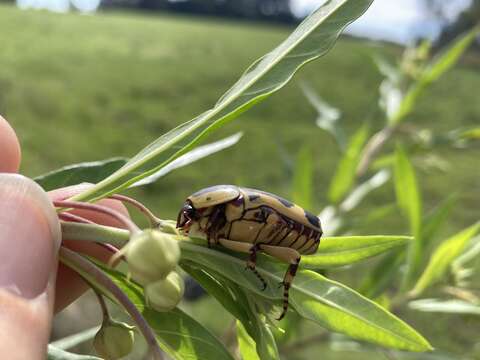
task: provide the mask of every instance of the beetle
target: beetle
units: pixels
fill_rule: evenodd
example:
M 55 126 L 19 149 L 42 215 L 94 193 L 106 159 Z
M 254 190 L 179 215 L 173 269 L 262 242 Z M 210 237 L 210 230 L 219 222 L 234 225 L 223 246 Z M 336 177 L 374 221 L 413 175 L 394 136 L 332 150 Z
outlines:
M 228 249 L 239 252 L 248 253 L 247 268 L 253 271 L 263 284 L 263 290 L 267 286 L 266 282 L 256 270 L 256 262 L 257 252 L 261 251 L 280 260 L 289 264 L 281 284 L 284 288 L 283 297 L 283 309 L 278 321 L 284 317 L 288 309 L 288 299 L 289 289 L 294 278 L 300 262 L 302 254 L 311 254 L 316 252 L 320 243 L 320 239 L 323 234 L 319 218 L 300 207 L 276 195 L 263 191 L 229 185 L 218 185 L 203 189 L 190 195 L 184 203 L 178 215 L 176 226 L 186 234 L 206 237 L 209 247 L 218 244 Z

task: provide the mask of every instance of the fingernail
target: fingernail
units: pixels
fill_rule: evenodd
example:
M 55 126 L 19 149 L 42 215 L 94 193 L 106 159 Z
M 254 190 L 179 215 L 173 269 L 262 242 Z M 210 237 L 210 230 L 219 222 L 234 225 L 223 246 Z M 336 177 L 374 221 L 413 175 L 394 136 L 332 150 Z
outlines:
M 6 289 L 25 298 L 34 298 L 45 291 L 51 273 L 55 268 L 57 254 L 61 240 L 60 225 L 56 213 L 48 196 L 34 181 L 20 175 L 10 174 L 0 174 L 0 288 Z

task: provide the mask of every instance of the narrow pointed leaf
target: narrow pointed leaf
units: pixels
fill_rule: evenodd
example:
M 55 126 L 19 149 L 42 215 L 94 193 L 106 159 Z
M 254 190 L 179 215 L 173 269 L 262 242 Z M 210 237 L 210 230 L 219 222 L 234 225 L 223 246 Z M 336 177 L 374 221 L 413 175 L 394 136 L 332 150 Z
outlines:
M 328 279 L 312 271 L 300 271 L 295 281 L 297 285 L 292 287 L 291 296 L 291 304 L 301 316 L 317 323 L 333 331 L 340 332 L 357 339 L 374 343 L 385 347 L 419 352 L 432 350 L 430 344 L 412 328 L 401 320 L 374 302 L 362 296 L 353 290 L 337 282 Z
M 451 195 L 435 208 L 429 215 L 425 217 L 422 227 L 422 239 L 426 247 L 430 243 L 431 243 L 435 236 L 439 231 L 445 222 L 454 206 L 457 200 L 456 195 Z
M 177 169 L 188 165 L 201 159 L 223 150 L 236 144 L 242 137 L 243 133 L 240 132 L 218 141 L 204 145 L 198 147 L 177 158 L 161 169 L 153 174 L 131 185 L 130 187 L 134 187 L 141 186 L 156 182 L 160 178 Z
M 312 209 L 313 185 L 313 175 L 314 169 L 311 149 L 307 146 L 303 146 L 300 150 L 297 157 L 293 181 L 293 186 L 292 201 L 305 209 Z
M 113 173 L 123 166 L 128 160 L 124 158 L 112 158 L 106 160 L 82 163 L 65 166 L 61 168 L 36 177 L 34 179 L 45 191 L 49 191 L 58 188 L 86 182 L 91 183 L 97 183 Z
M 329 0 L 305 19 L 289 37 L 276 48 L 252 64 L 242 76 L 220 99 L 213 108 L 205 112 L 192 120 L 182 124 L 159 138 L 136 155 L 122 168 L 90 189 L 73 198 L 77 200 L 89 200 L 106 196 L 111 193 L 117 192 L 142 179 L 153 174 L 181 155 L 192 149 L 204 136 L 236 117 L 253 105 L 263 100 L 284 86 L 301 66 L 327 53 L 333 45 L 341 32 L 348 24 L 357 18 L 369 7 L 373 0 Z
M 328 193 L 329 200 L 333 203 L 338 203 L 351 188 L 354 183 L 356 169 L 360 159 L 361 152 L 368 136 L 369 131 L 367 125 L 363 125 L 355 134 L 350 141 L 345 153 L 339 163 L 334 176 L 331 181 Z
M 418 186 L 415 171 L 404 149 L 399 145 L 396 150 L 394 171 L 396 196 L 398 205 L 408 220 L 411 233 L 415 238 L 414 242 L 409 247 L 407 259 L 407 270 L 403 282 L 403 286 L 408 286 L 412 283 L 415 276 L 418 272 L 423 254 L 424 246 L 421 236 L 422 210 L 422 201 L 420 192 Z
M 425 270 L 419 279 L 412 291 L 413 295 L 417 296 L 423 292 L 427 288 L 441 279 L 443 275 L 447 272 L 448 268 L 452 263 L 463 251 L 471 238 L 476 235 L 480 228 L 480 221 L 449 238 L 443 242 L 441 244 L 432 255 L 428 264 Z
M 237 321 L 237 338 L 240 352 L 243 360 L 261 360 L 256 351 L 256 344 L 253 340 L 249 335 L 240 321 Z
M 355 236 L 333 237 L 328 237 L 321 240 L 320 247 L 316 254 L 302 256 L 301 265 L 303 269 L 320 269 L 339 266 L 343 266 L 358 262 L 372 257 L 385 252 L 389 250 L 404 246 L 414 238 L 403 236 L 383 236 Z
M 412 309 L 425 312 L 435 312 L 455 314 L 465 314 L 480 315 L 480 306 L 475 304 L 470 303 L 462 300 L 449 300 L 427 299 L 418 300 L 409 302 L 408 306 Z

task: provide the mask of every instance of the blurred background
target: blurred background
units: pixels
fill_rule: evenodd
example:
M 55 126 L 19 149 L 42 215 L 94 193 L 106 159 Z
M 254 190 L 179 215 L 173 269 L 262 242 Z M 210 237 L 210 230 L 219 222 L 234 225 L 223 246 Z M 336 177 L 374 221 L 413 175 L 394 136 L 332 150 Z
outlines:
M 100 160 L 116 156 L 129 157 L 166 131 L 208 109 L 241 74 L 248 65 L 280 43 L 308 13 L 324 2 L 316 0 L 19 0 L 0 0 L 0 113 L 9 120 L 19 135 L 23 150 L 22 173 L 32 177 L 72 163 Z M 378 65 L 379 57 L 400 68 L 406 50 L 429 38 L 433 55 L 480 20 L 480 0 L 376 0 L 370 9 L 357 21 L 351 25 L 329 54 L 302 71 L 281 91 L 208 139 L 214 141 L 242 130 L 243 138 L 234 146 L 166 176 L 155 183 L 131 192 L 161 217 L 173 219 L 186 196 L 201 188 L 222 182 L 262 189 L 292 199 L 297 160 L 305 148 L 312 158 L 310 210 L 319 214 L 328 203 L 327 190 L 342 152 L 335 139 L 318 125 L 319 110 L 312 102 L 312 93 L 333 111 L 348 138 L 366 121 L 376 130 L 386 121 L 379 104 L 380 86 L 385 77 Z M 426 213 L 455 191 L 458 200 L 442 230 L 443 238 L 477 221 L 480 213 L 479 146 L 452 146 L 439 142 L 427 143 L 435 149 L 435 154 L 422 148 L 425 137 L 416 140 L 420 149 L 414 159 Z M 409 116 L 405 131 L 432 139 L 455 130 L 478 126 L 480 117 L 480 43 L 477 39 L 458 64 L 430 87 Z M 455 358 L 480 358 L 480 320 L 479 316 L 457 317 L 440 314 L 432 325 L 430 318 L 417 312 L 402 315 L 433 343 Z M 52 338 L 61 337 L 98 323 L 100 310 L 87 297 L 58 316 Z M 184 305 L 192 314 L 222 337 L 228 316 L 214 300 L 205 297 Z M 379 221 L 369 221 L 356 228 L 356 234 L 409 234 L 407 223 L 401 217 L 390 214 Z M 394 187 L 389 183 L 380 187 L 366 199 L 355 215 L 359 217 L 395 203 Z M 354 288 L 362 280 L 360 272 L 337 275 Z M 346 355 L 325 355 L 324 359 L 371 358 L 351 352 Z M 312 358 L 308 351 L 317 345 L 284 357 L 290 359 Z M 375 263 L 362 264 L 365 269 Z

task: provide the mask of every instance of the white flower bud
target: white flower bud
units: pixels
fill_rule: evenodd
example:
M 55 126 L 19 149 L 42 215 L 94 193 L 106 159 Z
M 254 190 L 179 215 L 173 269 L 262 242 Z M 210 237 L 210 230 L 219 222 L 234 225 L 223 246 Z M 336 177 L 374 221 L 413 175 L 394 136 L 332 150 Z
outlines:
M 145 295 L 148 305 L 154 309 L 163 312 L 172 310 L 179 303 L 183 296 L 184 292 L 184 282 L 180 275 L 176 272 L 171 272 L 165 279 L 156 281 L 156 282 L 148 284 L 145 288 Z
M 176 266 L 180 258 L 180 249 L 177 241 L 172 236 L 153 229 L 149 229 L 133 236 L 128 245 L 125 254 L 129 266 L 129 270 L 133 279 L 143 285 L 159 280 L 164 279 Z

